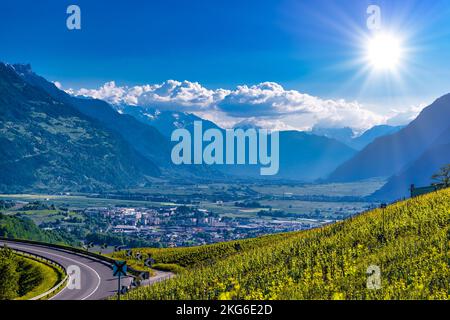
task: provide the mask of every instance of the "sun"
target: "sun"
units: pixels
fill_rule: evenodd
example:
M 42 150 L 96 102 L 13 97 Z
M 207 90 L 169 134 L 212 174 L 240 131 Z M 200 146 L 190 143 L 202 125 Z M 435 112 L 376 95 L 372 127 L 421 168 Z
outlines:
M 383 33 L 375 35 L 368 41 L 367 46 L 367 59 L 372 68 L 378 70 L 395 70 L 399 66 L 402 56 L 403 51 L 401 42 L 399 38 L 392 34 Z

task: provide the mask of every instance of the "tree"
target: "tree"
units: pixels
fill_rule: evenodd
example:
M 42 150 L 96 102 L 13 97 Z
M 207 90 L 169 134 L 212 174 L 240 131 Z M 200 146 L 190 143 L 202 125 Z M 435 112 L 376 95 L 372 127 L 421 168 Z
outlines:
M 446 187 L 449 187 L 450 185 L 450 164 L 444 165 L 446 166 L 441 167 L 440 171 L 432 175 L 431 179 L 438 181 L 436 184 L 442 184 Z
M 6 248 L 0 248 L 0 300 L 9 300 L 13 299 L 17 296 L 19 288 L 19 274 L 17 270 L 18 265 L 13 253 L 10 249 Z

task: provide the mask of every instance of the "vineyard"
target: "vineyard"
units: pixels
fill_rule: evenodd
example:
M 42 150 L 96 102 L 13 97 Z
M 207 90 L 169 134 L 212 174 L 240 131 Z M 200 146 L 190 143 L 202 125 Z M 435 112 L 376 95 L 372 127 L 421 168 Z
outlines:
M 123 298 L 130 299 L 413 299 L 448 299 L 450 295 L 449 288 L 450 271 L 449 251 L 450 189 L 440 191 L 394 204 L 384 209 L 377 209 L 338 223 L 309 231 L 280 234 L 245 240 L 191 248 L 157 249 L 136 249 L 145 255 L 150 254 L 156 263 L 180 266 L 179 274 L 175 278 L 147 287 L 142 287 L 131 291 Z M 114 254 L 119 258 L 127 258 L 124 252 Z M 130 262 L 140 265 L 140 261 L 129 258 Z

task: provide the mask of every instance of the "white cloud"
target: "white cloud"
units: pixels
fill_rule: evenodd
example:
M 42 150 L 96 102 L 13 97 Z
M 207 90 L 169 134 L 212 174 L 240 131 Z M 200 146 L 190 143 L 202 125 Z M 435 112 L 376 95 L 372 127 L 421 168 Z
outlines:
M 391 109 L 389 119 L 387 120 L 387 124 L 392 125 L 405 125 L 409 123 L 416 118 L 421 111 L 426 107 L 426 103 L 422 103 L 417 106 L 411 106 L 408 108 L 400 110 L 396 109 Z
M 168 80 L 161 84 L 147 85 L 129 87 L 127 86 L 117 86 L 114 81 L 108 82 L 97 89 L 93 89 L 67 90 L 69 94 L 96 98 L 104 100 L 112 104 L 117 105 L 124 104 L 150 107 L 154 106 L 160 109 L 177 110 L 185 109 L 191 111 L 210 107 L 230 92 L 222 89 L 216 90 L 208 90 L 196 82 Z
M 291 127 L 297 127 L 293 121 L 295 119 L 300 122 L 302 117 L 311 121 L 309 127 L 317 126 L 324 127 L 340 127 L 347 126 L 358 129 L 366 129 L 376 124 L 382 123 L 387 120 L 382 116 L 363 108 L 358 102 L 348 102 L 344 100 L 326 100 L 306 94 L 301 93 L 295 90 L 286 90 L 278 84 L 270 82 L 266 82 L 251 87 L 245 86 L 240 86 L 219 102 L 218 107 L 223 111 L 233 116 L 240 117 L 244 116 L 283 119 L 286 124 Z M 302 123 L 302 128 L 307 124 Z
M 106 83 L 98 89 L 87 89 L 83 88 L 77 91 L 71 89 L 67 90 L 68 93 L 73 95 L 91 97 L 97 99 L 101 99 L 113 104 L 130 103 L 126 94 L 126 87 L 117 87 L 114 81 L 111 81 Z
M 389 115 L 381 115 L 372 111 L 355 101 L 323 99 L 293 90 L 286 90 L 279 84 L 272 82 L 266 82 L 251 86 L 243 85 L 237 87 L 233 90 L 221 89 L 208 89 L 196 82 L 168 80 L 160 84 L 151 84 L 130 87 L 126 86 L 117 86 L 114 81 L 109 82 L 97 89 L 66 90 L 69 94 L 87 96 L 104 100 L 114 105 L 119 106 L 123 104 L 146 107 L 152 107 L 164 110 L 191 112 L 199 116 L 215 122 L 223 127 L 231 127 L 239 123 L 252 123 L 258 126 L 270 129 L 289 130 L 293 129 L 302 130 L 308 130 L 315 126 L 327 128 L 342 127 L 350 127 L 359 132 L 379 124 L 405 124 L 401 122 L 409 121 L 420 111 L 422 107 L 412 108 L 405 110 L 392 110 Z
M 288 125 L 285 121 L 278 119 L 263 119 L 255 117 L 247 118 L 239 122 L 235 123 L 233 127 L 238 128 L 259 128 L 277 131 L 298 130 L 298 128 Z
M 62 84 L 60 82 L 56 81 L 53 82 L 53 83 L 58 89 L 62 89 Z

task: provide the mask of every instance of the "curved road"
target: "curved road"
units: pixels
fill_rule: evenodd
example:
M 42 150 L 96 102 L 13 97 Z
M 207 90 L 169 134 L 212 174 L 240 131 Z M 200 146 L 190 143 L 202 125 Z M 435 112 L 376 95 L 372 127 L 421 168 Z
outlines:
M 66 250 L 47 247 L 43 245 L 21 243 L 10 241 L 0 240 L 0 246 L 6 245 L 13 249 L 18 249 L 30 253 L 42 256 L 59 263 L 67 270 L 69 266 L 77 266 L 80 271 L 80 284 L 79 288 L 70 288 L 67 286 L 57 294 L 50 299 L 52 300 L 97 300 L 106 298 L 115 294 L 117 291 L 118 282 L 116 277 L 113 277 L 111 267 L 104 263 L 89 257 L 77 254 Z M 130 277 L 121 280 L 121 285 L 129 285 L 131 281 Z

